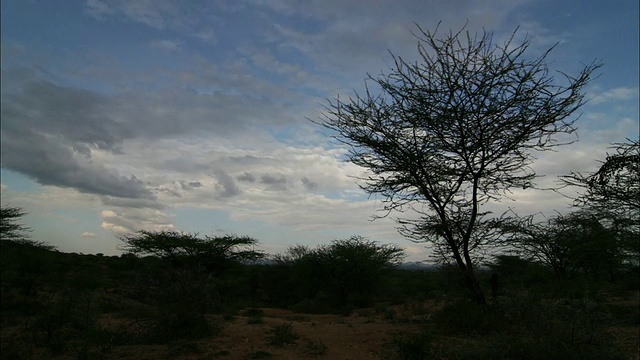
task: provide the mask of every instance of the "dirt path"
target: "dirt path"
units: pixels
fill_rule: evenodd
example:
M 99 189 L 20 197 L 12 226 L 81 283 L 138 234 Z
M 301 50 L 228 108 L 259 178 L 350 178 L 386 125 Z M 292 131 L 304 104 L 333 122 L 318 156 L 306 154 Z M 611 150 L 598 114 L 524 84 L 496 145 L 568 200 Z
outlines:
M 359 359 L 379 359 L 385 343 L 389 342 L 395 335 L 415 329 L 417 325 L 392 323 L 373 313 L 361 312 L 349 316 L 297 314 L 291 311 L 279 309 L 264 309 L 264 324 L 247 324 L 249 318 L 242 316 L 237 317 L 235 321 L 227 325 L 224 336 L 213 340 L 220 352 L 228 351 L 228 359 L 260 358 L 262 353 L 265 359 L 269 356 L 261 352 L 270 353 L 273 359 L 305 359 L 305 358 L 354 360 Z M 269 344 L 272 329 L 277 325 L 291 324 L 293 332 L 300 336 L 296 343 L 280 347 Z

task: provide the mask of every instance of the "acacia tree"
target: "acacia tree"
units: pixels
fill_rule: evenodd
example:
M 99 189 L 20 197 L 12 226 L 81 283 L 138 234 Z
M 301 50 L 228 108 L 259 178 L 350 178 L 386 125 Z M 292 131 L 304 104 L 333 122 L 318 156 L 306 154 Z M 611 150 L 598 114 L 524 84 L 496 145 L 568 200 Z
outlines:
M 362 305 L 370 302 L 379 286 L 383 275 L 388 270 L 397 266 L 405 256 L 403 249 L 397 246 L 388 244 L 380 244 L 360 236 L 353 236 L 347 239 L 334 240 L 330 245 L 322 245 L 313 249 L 303 245 L 290 246 L 285 254 L 276 256 L 275 261 L 281 266 L 289 267 L 295 279 L 293 287 L 309 299 L 314 299 L 318 293 L 324 292 L 340 305 L 346 305 L 350 300 L 358 302 Z
M 594 62 L 584 66 L 575 77 L 558 71 L 562 81 L 557 81 L 546 65 L 547 56 L 553 47 L 533 59 L 527 54 L 531 39 L 516 42 L 517 29 L 504 44 L 494 44 L 491 33 L 471 34 L 464 28 L 457 32 L 450 31 L 439 39 L 437 27 L 432 33 L 418 28 L 417 38 L 420 61 L 411 63 L 392 53 L 393 63 L 389 73 L 375 78 L 369 75 L 366 91 L 344 101 L 339 98 L 329 102 L 323 118 L 316 122 L 333 131 L 335 139 L 349 146 L 348 159 L 368 170 L 368 175 L 360 179 L 360 187 L 370 194 L 381 194 L 386 217 L 393 211 L 413 210 L 419 218 L 399 217 L 400 230 L 412 240 L 433 243 L 438 252 L 455 263 L 464 275 L 466 284 L 477 303 L 486 304 L 485 296 L 476 279 L 473 253 L 491 238 L 495 220 L 480 208 L 489 201 L 500 199 L 514 187 L 531 188 L 536 175 L 529 166 L 532 160 L 531 150 L 548 150 L 560 145 L 555 135 L 575 132 L 572 114 L 584 103 L 582 90 L 600 64 Z M 369 84 L 379 87 L 379 94 L 374 94 Z
M 0 238 L 3 240 L 15 240 L 13 241 L 28 239 L 26 232 L 31 230 L 18 222 L 26 213 L 21 208 L 6 206 L 2 206 L 0 209 Z
M 261 252 L 252 249 L 257 244 L 257 240 L 246 236 L 241 237 L 233 235 L 227 235 L 220 237 L 205 236 L 203 239 L 196 234 L 171 231 L 143 231 L 119 237 L 123 243 L 119 248 L 131 254 L 154 255 L 169 261 L 176 267 L 196 267 L 211 273 L 219 273 L 229 266 L 240 262 L 257 260 L 264 256 Z
M 576 205 L 587 208 L 596 213 L 602 218 L 607 220 L 608 226 L 621 240 L 624 251 L 631 261 L 637 261 L 640 250 L 640 241 L 638 240 L 640 231 L 640 140 L 627 140 L 627 143 L 614 143 L 615 153 L 607 155 L 605 160 L 596 172 L 586 175 L 579 173 L 572 173 L 561 178 L 565 185 L 577 186 L 585 190 L 576 200 Z
M 56 251 L 56 247 L 44 241 L 33 240 L 27 233 L 32 231 L 32 229 L 20 223 L 19 220 L 23 218 L 27 213 L 22 209 L 18 207 L 2 206 L 0 209 L 0 240 L 10 240 L 25 245 L 45 250 Z
M 621 262 L 622 258 L 621 253 L 620 238 L 616 232 L 606 227 L 606 219 L 599 217 L 599 213 L 588 210 L 581 210 L 565 215 L 560 214 L 543 222 L 534 222 L 534 217 L 530 216 L 522 219 L 516 218 L 502 224 L 503 236 L 503 243 L 507 244 L 511 253 L 515 253 L 525 259 L 540 263 L 552 269 L 559 280 L 564 280 L 569 276 L 580 272 L 597 275 L 601 273 L 607 273 L 612 279 Z
M 197 234 L 172 231 L 143 231 L 119 237 L 122 243 L 119 248 L 127 253 L 137 255 L 150 255 L 160 258 L 159 266 L 143 273 L 133 290 L 139 300 L 153 306 L 152 316 L 146 320 L 152 324 L 149 335 L 157 341 L 166 341 L 182 337 L 190 337 L 205 335 L 210 331 L 205 314 L 220 307 L 225 299 L 226 292 L 224 287 L 225 277 L 233 267 L 241 263 L 257 260 L 264 255 L 252 248 L 258 243 L 255 239 L 245 236 L 228 235 L 216 237 L 201 237 Z
M 632 141 L 628 139 L 628 143 L 614 143 L 615 153 L 607 156 L 605 160 L 596 172 L 585 176 L 580 173 L 572 173 L 561 178 L 565 184 L 582 187 L 587 191 L 578 199 L 579 204 L 586 204 L 610 210 L 617 210 L 623 212 L 631 212 L 637 215 L 640 210 L 640 140 Z

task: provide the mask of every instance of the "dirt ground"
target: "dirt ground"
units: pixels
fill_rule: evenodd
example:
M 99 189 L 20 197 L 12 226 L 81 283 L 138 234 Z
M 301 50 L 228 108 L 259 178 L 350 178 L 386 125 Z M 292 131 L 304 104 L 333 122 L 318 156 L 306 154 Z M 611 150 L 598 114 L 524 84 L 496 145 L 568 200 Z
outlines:
M 160 346 L 116 346 L 108 358 L 165 359 L 278 359 L 286 360 L 303 359 L 326 359 L 347 360 L 382 359 L 386 348 L 395 336 L 419 331 L 421 322 L 427 321 L 429 314 L 399 322 L 384 318 L 384 314 L 376 314 L 372 308 L 359 310 L 348 316 L 334 315 L 299 314 L 289 310 L 265 308 L 261 323 L 252 324 L 250 317 L 239 315 L 225 321 L 222 334 L 208 339 L 172 343 Z M 270 338 L 273 334 L 273 327 L 284 324 L 291 324 L 293 332 L 300 337 L 294 343 L 280 346 L 270 344 Z M 210 319 L 220 321 L 220 316 Z
M 389 352 L 393 339 L 404 334 L 416 333 L 431 322 L 431 318 L 442 306 L 432 302 L 420 304 L 421 315 L 410 315 L 414 312 L 401 306 L 387 307 L 393 315 L 377 313 L 373 308 L 357 310 L 348 316 L 334 315 L 301 314 L 289 310 L 268 308 L 259 309 L 263 313 L 258 322 L 243 311 L 238 315 L 224 319 L 220 316 L 211 316 L 210 321 L 224 324 L 222 334 L 201 340 L 176 341 L 165 345 L 133 346 L 115 346 L 106 357 L 110 359 L 192 359 L 196 360 L 213 359 L 326 359 L 345 360 L 384 359 Z M 614 335 L 620 348 L 632 359 L 640 359 L 640 329 L 630 324 L 615 326 L 609 329 Z M 292 332 L 299 336 L 294 343 L 278 346 L 270 343 L 274 327 L 290 323 Z M 630 298 L 620 299 L 619 303 L 625 305 L 632 303 L 637 304 L 637 295 Z

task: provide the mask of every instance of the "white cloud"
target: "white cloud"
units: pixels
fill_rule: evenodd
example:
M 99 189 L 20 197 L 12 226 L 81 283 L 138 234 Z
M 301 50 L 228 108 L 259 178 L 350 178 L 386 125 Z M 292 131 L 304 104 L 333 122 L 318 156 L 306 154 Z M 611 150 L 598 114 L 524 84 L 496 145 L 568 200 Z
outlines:
M 150 42 L 149 41 L 149 46 L 154 49 L 165 51 L 175 51 L 180 49 L 181 45 L 182 44 L 178 41 L 165 39 L 161 39 L 157 40 L 154 40 Z
M 364 5 L 361 1 L 332 0 L 317 2 L 286 0 L 262 1 L 196 2 L 180 0 L 86 0 L 86 13 L 97 19 L 96 34 L 113 26 L 139 27 L 136 37 L 117 39 L 126 50 L 78 47 L 73 38 L 63 45 L 40 48 L 29 43 L 13 44 L 3 41 L 3 150 L 3 164 L 52 186 L 39 187 L 39 193 L 16 192 L 2 184 L 3 197 L 38 214 L 63 209 L 89 209 L 103 229 L 117 235 L 141 229 L 174 229 L 181 212 L 203 209 L 230 217 L 230 224 L 216 226 L 240 232 L 255 232 L 275 247 L 275 243 L 311 238 L 321 241 L 356 233 L 403 243 L 390 219 L 368 222 L 379 204 L 367 199 L 354 183 L 364 170 L 344 161 L 344 150 L 329 143 L 326 132 L 304 119 L 318 119 L 326 98 L 352 95 L 354 89 L 362 89 L 367 71 L 374 76 L 387 69 L 388 49 L 409 61 L 417 57 L 413 20 L 429 31 L 441 20 L 440 33 L 459 28 L 468 20 L 469 31 L 496 31 L 495 41 L 503 41 L 519 24 L 521 35 L 531 35 L 534 47 L 547 47 L 559 41 L 570 43 L 580 35 L 573 26 L 564 31 L 548 28 L 549 22 L 515 10 L 530 1 L 501 0 L 488 2 L 453 1 L 373 0 Z M 542 186 L 552 185 L 556 175 L 572 171 L 590 171 L 604 157 L 608 144 L 637 133 L 637 119 L 627 111 L 614 116 L 610 110 L 599 105 L 600 114 L 586 112 L 580 124 L 580 142 L 553 153 L 541 153 L 532 168 L 548 177 L 539 180 Z M 504 201 L 526 212 L 565 206 L 566 200 L 553 193 L 517 191 L 513 195 L 517 202 Z M 619 85 L 598 94 L 589 104 L 606 105 L 637 99 L 638 87 Z M 242 225 L 255 223 L 275 229 L 273 235 Z M 76 237 L 85 230 L 75 226 Z M 159 57 L 158 50 L 172 53 Z
M 106 2 L 99 0 L 87 0 L 86 5 L 87 9 L 86 9 L 88 13 L 95 17 L 100 18 L 113 13 L 113 9 Z
M 100 226 L 104 229 L 109 231 L 118 236 L 142 230 L 152 231 L 171 230 L 176 229 L 171 221 L 171 216 L 161 211 L 152 209 L 126 208 L 112 208 L 108 210 L 101 211 L 102 222 Z
M 637 100 L 639 95 L 639 91 L 638 87 L 616 87 L 618 88 L 609 89 L 603 92 L 597 94 L 589 101 L 593 104 L 600 104 L 610 102 L 617 102 L 631 100 Z
M 83 232 L 82 235 L 82 237 L 91 238 L 93 238 L 97 236 L 95 233 L 89 232 Z

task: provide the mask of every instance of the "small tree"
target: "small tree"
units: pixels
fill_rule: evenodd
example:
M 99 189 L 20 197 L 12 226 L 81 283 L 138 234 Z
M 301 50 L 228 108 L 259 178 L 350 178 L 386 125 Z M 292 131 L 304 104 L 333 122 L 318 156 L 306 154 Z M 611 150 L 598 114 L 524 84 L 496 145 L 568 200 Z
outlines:
M 615 153 L 607 156 L 605 160 L 596 172 L 585 176 L 580 173 L 572 173 L 561 178 L 566 185 L 577 186 L 586 190 L 577 200 L 577 205 L 586 205 L 609 211 L 625 214 L 627 218 L 638 225 L 640 209 L 640 140 L 632 141 L 628 139 L 628 143 L 614 143 Z
M 526 259 L 541 263 L 553 269 L 557 278 L 561 280 L 579 272 L 597 275 L 602 272 L 606 273 L 613 277 L 615 270 L 619 268 L 623 258 L 620 239 L 615 232 L 605 226 L 606 222 L 597 217 L 597 213 L 585 211 L 579 211 L 565 215 L 559 214 L 545 222 L 535 223 L 532 216 L 512 222 L 508 225 L 503 223 L 504 234 L 510 234 L 505 242 L 511 251 Z
M 32 231 L 32 229 L 19 223 L 19 219 L 23 218 L 27 213 L 18 207 L 4 206 L 0 208 L 0 240 L 8 240 L 17 242 L 21 244 L 38 248 L 44 250 L 49 250 L 51 251 L 56 250 L 56 246 L 50 244 L 44 241 L 39 241 L 31 239 L 27 233 Z
M 50 254 L 56 247 L 43 241 L 37 241 L 30 238 L 27 233 L 33 230 L 18 222 L 26 213 L 21 208 L 15 207 L 4 206 L 0 208 L 0 239 L 4 242 L 1 244 L 2 250 L 2 266 L 3 280 L 8 279 L 13 286 L 21 288 L 24 294 L 23 302 L 26 303 L 37 288 L 42 282 L 44 275 L 48 273 L 52 265 Z M 14 274 L 13 270 L 18 270 Z
M 412 210 L 419 218 L 399 218 L 400 230 L 412 240 L 433 243 L 438 253 L 455 263 L 464 275 L 466 283 L 477 303 L 487 303 L 476 277 L 474 255 L 491 238 L 495 223 L 481 207 L 489 201 L 499 199 L 512 189 L 532 187 L 536 175 L 529 166 L 533 160 L 530 150 L 547 150 L 559 145 L 554 136 L 574 132 L 572 115 L 583 103 L 583 88 L 600 64 L 593 63 L 584 67 L 576 76 L 560 73 L 565 84 L 558 84 L 545 64 L 551 48 L 535 59 L 526 55 L 530 42 L 529 38 L 517 44 L 515 33 L 502 45 L 493 44 L 491 33 L 473 35 L 466 31 L 450 32 L 439 38 L 433 33 L 419 28 L 417 36 L 420 62 L 410 63 L 392 54 L 394 62 L 389 74 L 368 79 L 380 88 L 380 95 L 375 95 L 369 86 L 363 95 L 358 94 L 346 101 L 338 99 L 329 103 L 325 116 L 319 123 L 334 132 L 336 140 L 349 146 L 348 160 L 369 170 L 369 175 L 361 179 L 361 186 L 368 194 L 383 194 L 383 208 L 386 212 Z
M 257 244 L 257 240 L 246 236 L 242 237 L 231 235 L 227 235 L 220 237 L 213 237 L 207 236 L 200 238 L 198 234 L 184 233 L 173 231 L 161 231 L 157 232 L 147 231 L 140 231 L 136 233 L 120 237 L 123 243 L 119 249 L 138 255 L 154 255 L 171 262 L 176 267 L 199 267 L 212 273 L 219 273 L 231 265 L 241 262 L 256 260 L 264 256 L 261 252 L 252 249 Z
M 141 231 L 119 238 L 123 242 L 121 249 L 135 255 L 153 255 L 160 258 L 159 267 L 141 277 L 136 290 L 142 301 L 155 306 L 156 314 L 151 320 L 154 325 L 149 336 L 155 341 L 165 341 L 177 338 L 200 336 L 206 335 L 211 330 L 204 315 L 213 310 L 219 309 L 224 289 L 220 289 L 221 280 L 232 266 L 262 257 L 262 253 L 253 250 L 256 240 L 249 237 L 240 237 L 232 235 L 200 238 L 197 234 L 183 233 L 172 231 Z
M 0 208 L 0 240 L 23 240 L 29 238 L 26 232 L 31 231 L 31 229 L 17 222 L 26 214 L 21 208 L 15 207 L 4 206 Z
M 353 236 L 349 239 L 335 240 L 326 250 L 325 258 L 327 263 L 325 270 L 330 276 L 334 290 L 339 295 L 339 299 L 342 304 L 346 303 L 350 293 L 356 293 L 360 302 L 364 304 L 370 301 L 382 277 L 384 271 L 398 265 L 404 257 L 404 251 L 399 247 L 386 244 L 382 245 L 358 236 Z
M 314 249 L 301 245 L 290 247 L 285 255 L 276 256 L 276 260 L 280 265 L 289 267 L 293 273 L 296 290 L 302 290 L 302 296 L 313 299 L 317 294 L 321 292 L 330 297 L 339 305 L 344 305 L 354 300 L 365 303 L 371 300 L 385 270 L 389 269 L 398 265 L 404 257 L 404 251 L 397 246 L 386 244 L 379 244 L 359 236 L 353 236 L 348 239 L 335 240 L 329 245 L 318 246 Z
M 576 200 L 575 205 L 588 208 L 593 212 L 597 212 L 599 216 L 606 219 L 611 230 L 616 232 L 622 243 L 622 247 L 628 261 L 636 264 L 640 255 L 640 140 L 632 141 L 628 139 L 628 143 L 614 143 L 615 153 L 607 156 L 605 160 L 596 172 L 586 175 L 579 173 L 572 173 L 560 178 L 566 185 L 579 187 L 585 190 Z

